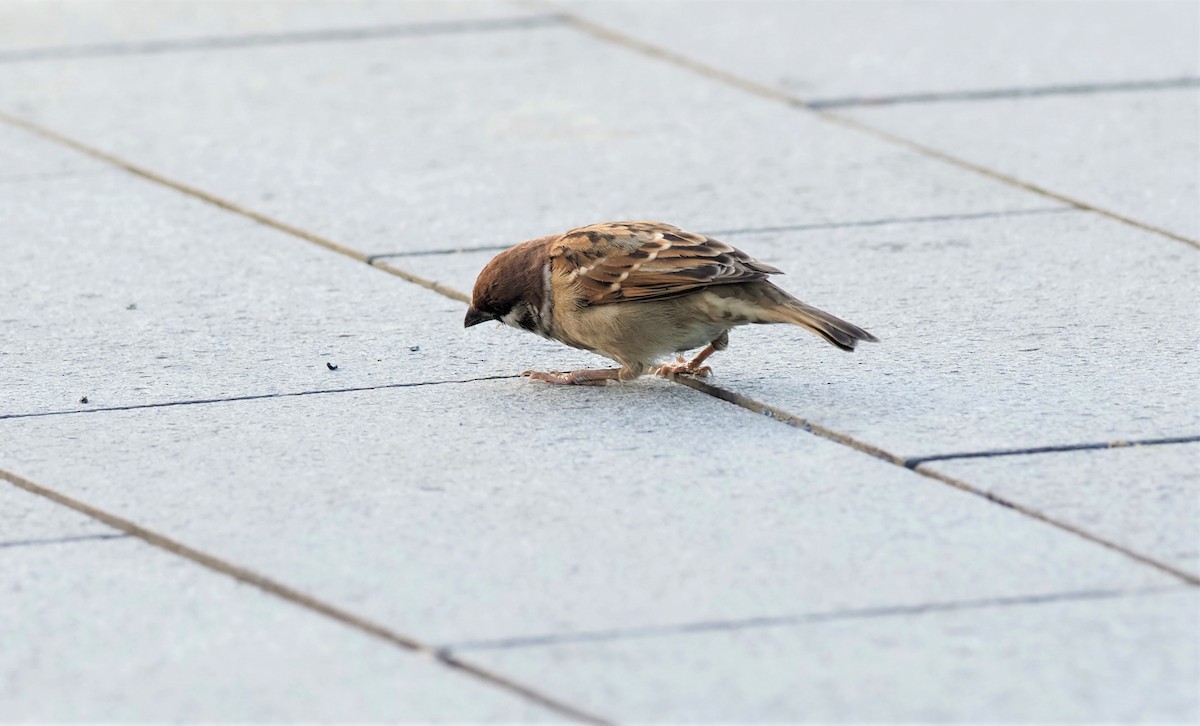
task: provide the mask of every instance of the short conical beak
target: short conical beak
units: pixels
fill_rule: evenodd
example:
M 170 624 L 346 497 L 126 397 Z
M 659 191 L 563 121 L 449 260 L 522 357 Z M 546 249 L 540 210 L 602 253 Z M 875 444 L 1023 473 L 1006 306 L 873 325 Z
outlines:
M 472 307 L 469 307 L 464 320 L 464 328 L 468 328 L 475 325 L 494 319 L 494 317 L 486 313 L 481 312 Z

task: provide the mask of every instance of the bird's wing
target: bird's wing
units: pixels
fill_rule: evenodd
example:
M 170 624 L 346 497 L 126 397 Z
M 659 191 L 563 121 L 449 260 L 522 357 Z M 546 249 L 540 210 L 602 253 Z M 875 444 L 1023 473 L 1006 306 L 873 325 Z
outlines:
M 757 260 L 728 244 L 663 223 L 646 221 L 595 224 L 569 231 L 551 243 L 550 256 L 554 271 L 576 285 L 583 302 L 592 305 L 634 300 L 660 299 L 679 296 L 707 286 L 761 280 L 772 274 L 782 274 L 780 270 Z

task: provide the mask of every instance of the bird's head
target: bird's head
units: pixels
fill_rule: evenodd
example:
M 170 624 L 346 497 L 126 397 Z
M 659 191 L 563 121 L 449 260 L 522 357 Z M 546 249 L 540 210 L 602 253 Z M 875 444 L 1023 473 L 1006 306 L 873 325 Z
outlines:
M 548 295 L 549 276 L 548 237 L 523 243 L 502 252 L 492 259 L 479 274 L 473 289 L 471 301 L 464 320 L 464 327 L 470 327 L 489 320 L 498 320 L 512 327 L 538 332 Z

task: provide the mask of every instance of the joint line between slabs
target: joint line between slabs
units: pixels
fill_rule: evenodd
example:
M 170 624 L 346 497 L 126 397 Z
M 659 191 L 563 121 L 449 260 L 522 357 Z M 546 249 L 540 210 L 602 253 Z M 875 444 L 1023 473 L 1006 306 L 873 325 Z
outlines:
M 1068 452 L 1182 444 L 1200 442 L 1200 435 L 1188 436 L 1121 440 L 1012 449 L 1007 449 L 943 454 L 908 458 L 904 464 L 906 468 L 912 469 L 929 462 L 981 458 L 992 458 L 1050 453 L 1063 453 Z
M 965 481 L 930 468 L 925 465 L 919 465 L 912 471 L 966 492 L 979 496 L 1033 518 L 1125 555 L 1130 558 L 1174 576 L 1191 586 L 1200 586 L 1200 576 L 1113 542 L 1067 522 L 1052 517 L 1040 511 L 1015 502 L 973 485 Z
M 119 168 L 134 175 L 200 200 L 219 208 L 371 266 L 461 302 L 469 302 L 467 296 L 439 282 L 422 277 L 387 263 L 372 260 L 370 255 L 327 238 L 242 206 L 236 203 L 158 173 L 6 112 L 0 110 L 0 120 L 13 126 Z
M 17 419 L 149 409 L 220 403 L 228 403 L 331 394 L 408 388 L 481 382 L 520 378 L 516 375 L 493 375 L 473 378 L 386 384 L 260 394 L 253 394 L 216 398 L 194 399 L 101 407 L 0 415 L 0 420 Z
M 698 379 L 680 376 L 673 379 L 678 383 L 719 399 L 835 442 L 973 495 L 982 497 L 994 503 L 1122 554 L 1142 564 L 1148 565 L 1171 575 L 1190 585 L 1200 585 L 1200 576 L 1183 570 L 1034 509 L 923 465 L 908 467 L 905 459 L 883 449 L 751 398 L 704 382 Z
M 696 230 L 710 236 L 730 236 L 782 232 L 914 224 L 977 220 L 982 219 L 1079 213 L 1080 209 L 1063 205 L 1051 207 L 941 215 L 931 215 L 837 222 L 808 223 L 762 227 L 747 227 L 722 230 Z M 371 263 L 386 258 L 403 258 L 425 256 L 440 256 L 481 252 L 502 251 L 512 245 L 486 245 L 475 247 L 405 251 L 373 254 L 367 258 Z
M 1184 586 L 1161 586 L 1149 588 L 1121 590 L 1090 590 L 1028 595 L 1002 596 L 972 600 L 963 600 L 884 606 L 726 620 L 713 620 L 589 631 L 550 633 L 449 643 L 438 649 L 445 652 L 495 650 L 618 641 L 719 632 L 733 632 L 750 629 L 803 626 L 816 623 L 912 616 L 1005 607 L 1138 597 L 1189 590 Z
M 0 63 L 14 63 L 159 54 L 177 52 L 218 50 L 402 38 L 419 38 L 483 32 L 535 29 L 562 24 L 562 15 L 554 13 L 527 17 L 464 19 L 350 28 L 306 30 L 275 33 L 257 33 L 238 35 L 105 43 L 86 45 L 50 47 L 0 52 Z
M 168 178 L 25 120 L 0 111 L 0 120 L 119 167 L 136 175 L 202 200 L 223 209 L 364 263 L 371 257 L 367 254 L 254 211 L 209 193 Z M 675 377 L 676 382 L 743 408 L 772 418 L 907 469 L 905 459 L 880 448 L 742 395 L 688 377 Z M 1134 551 L 1040 512 L 1008 500 L 919 464 L 910 470 L 966 492 L 971 493 L 1119 552 L 1135 560 L 1169 573 L 1191 585 L 1200 585 L 1200 577 Z M 378 260 L 369 265 L 463 303 L 469 303 L 469 297 L 457 290 Z M 744 82 L 753 92 L 788 101 L 787 97 L 773 90 Z M 597 26 L 585 26 L 614 38 L 614 42 L 628 45 L 631 41 Z M 652 47 L 653 54 L 677 63 L 676 56 Z M 703 71 L 706 67 L 681 59 Z M 565 15 L 566 22 L 575 22 L 574 16 Z
M 1190 77 L 1176 78 L 1042 86 L 914 93 L 871 97 L 859 96 L 807 100 L 806 104 L 812 109 L 821 110 L 836 108 L 869 107 L 947 102 L 966 102 L 1032 98 L 1067 95 L 1088 95 L 1119 92 L 1134 92 L 1185 89 L 1200 87 L 1200 78 Z
M 929 215 L 836 222 L 738 228 L 705 232 L 711 236 L 726 236 L 780 232 L 871 227 L 912 224 L 934 224 L 943 222 L 966 221 L 1000 218 L 1078 213 L 1080 210 L 1071 206 L 1060 205 L 1052 207 L 1040 207 L 1025 209 L 961 213 L 955 214 Z
M 927 156 L 1080 209 L 1099 214 L 1134 227 L 1185 243 L 1200 250 L 1200 241 L 1167 230 L 1092 204 L 930 147 L 857 120 L 814 105 L 769 86 L 705 64 L 680 54 L 637 39 L 571 13 L 562 13 L 564 24 L 601 41 L 611 43 L 657 60 L 663 61 L 762 98 L 778 102 L 807 111 L 824 120 L 868 134 Z M 525 0 L 527 5 L 542 7 L 542 3 Z
M 487 669 L 451 655 L 442 653 L 418 640 L 328 603 L 260 574 L 179 542 L 128 520 L 38 484 L 14 473 L 0 468 L 0 480 L 6 481 L 18 488 L 78 512 L 146 543 L 286 601 L 451 668 L 461 671 L 501 689 L 535 703 L 565 718 L 589 724 L 608 724 L 606 720 L 567 705 Z
M 126 539 L 131 536 L 125 532 L 115 534 L 101 534 L 81 535 L 36 539 L 0 542 L 0 548 L 20 548 L 59 544 L 67 544 L 79 542 L 98 541 L 120 539 Z

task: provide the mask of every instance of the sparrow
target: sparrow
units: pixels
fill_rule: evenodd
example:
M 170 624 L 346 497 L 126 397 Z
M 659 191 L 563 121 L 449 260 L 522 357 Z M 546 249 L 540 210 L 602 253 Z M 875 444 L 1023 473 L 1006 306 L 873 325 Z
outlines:
M 521 375 L 554 384 L 604 385 L 611 381 L 629 381 L 649 372 L 668 377 L 679 375 L 704 376 L 712 372 L 703 362 L 728 346 L 730 328 L 747 324 L 788 323 L 807 329 L 844 351 L 853 351 L 858 341 L 878 341 L 867 331 L 799 300 L 766 279 L 783 271 L 757 260 L 729 244 L 661 222 L 627 221 L 595 224 L 521 243 L 498 254 L 479 272 L 463 325 L 467 328 L 492 319 L 577 348 L 597 353 L 620 364 L 619 368 L 572 371 L 526 371 Z M 703 347 L 690 361 L 660 364 L 664 357 Z

